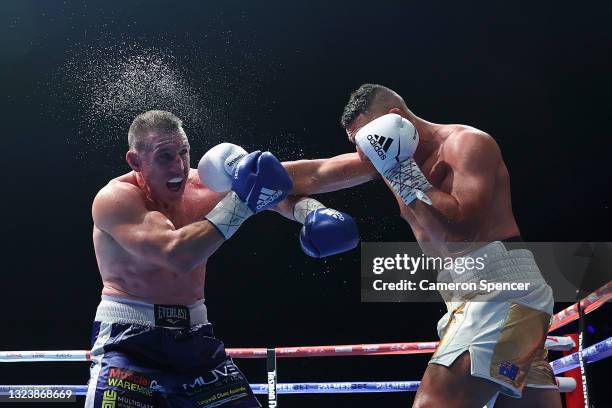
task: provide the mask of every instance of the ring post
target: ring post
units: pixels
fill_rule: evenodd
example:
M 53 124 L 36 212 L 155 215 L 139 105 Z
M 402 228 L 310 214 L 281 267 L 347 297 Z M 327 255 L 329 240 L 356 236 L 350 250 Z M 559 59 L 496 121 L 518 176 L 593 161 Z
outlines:
M 277 379 L 276 354 L 276 350 L 273 348 L 267 348 L 267 372 L 268 394 L 268 408 L 278 408 Z

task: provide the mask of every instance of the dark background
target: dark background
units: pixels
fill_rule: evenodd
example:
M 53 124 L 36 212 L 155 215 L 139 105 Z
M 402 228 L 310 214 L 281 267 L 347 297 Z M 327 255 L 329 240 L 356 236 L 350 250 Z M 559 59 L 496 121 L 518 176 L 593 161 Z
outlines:
M 487 2 L 280 2 L 185 2 L 135 1 L 102 3 L 5 1 L 0 4 L 2 130 L 2 249 L 0 350 L 87 349 L 91 324 L 101 287 L 91 241 L 90 203 L 98 190 L 111 178 L 129 170 L 123 159 L 129 119 L 92 117 L 83 87 L 75 86 L 80 67 L 66 69 L 66 64 L 100 47 L 125 43 L 174 53 L 186 79 L 202 92 L 205 115 L 196 119 L 181 111 L 192 147 L 192 165 L 209 148 L 223 140 L 273 151 L 282 159 L 327 157 L 353 150 L 339 125 L 339 117 L 351 91 L 366 81 L 384 84 L 398 91 L 417 115 L 436 123 L 465 123 L 489 132 L 499 143 L 511 175 L 514 211 L 526 241 L 611 241 L 609 100 L 611 63 L 610 10 L 601 3 L 515 2 L 494 5 Z M 435 324 L 445 309 L 441 304 L 360 304 L 359 250 L 324 260 L 307 258 L 297 245 L 299 226 L 274 214 L 262 214 L 249 220 L 209 261 L 206 297 L 215 332 L 230 347 L 252 347 L 436 340 Z M 348 357 L 280 360 L 279 381 L 418 380 L 423 373 L 428 355 L 389 357 Z M 320 197 L 322 202 L 355 215 L 364 241 L 413 241 L 409 227 L 399 218 L 396 202 L 380 181 Z M 0 384 L 85 384 L 89 374 L 85 363 L 0 365 Z M 361 395 L 281 396 L 281 406 L 410 406 L 414 393 Z M 592 342 L 610 335 L 608 306 L 588 316 Z M 595 400 L 602 406 L 607 405 L 604 364 L 592 364 Z M 251 382 L 265 382 L 264 361 L 239 361 Z

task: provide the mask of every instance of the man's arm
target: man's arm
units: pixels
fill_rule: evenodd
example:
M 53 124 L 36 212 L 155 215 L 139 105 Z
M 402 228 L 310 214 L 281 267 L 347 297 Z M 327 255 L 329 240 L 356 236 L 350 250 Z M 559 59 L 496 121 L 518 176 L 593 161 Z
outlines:
M 181 273 L 187 273 L 206 260 L 224 241 L 224 237 L 207 219 L 176 229 L 170 220 L 159 211 L 149 211 L 145 206 L 140 192 L 137 188 L 126 183 L 116 183 L 103 188 L 95 198 L 92 208 L 93 219 L 96 227 L 109 234 L 127 251 L 136 256 L 145 258 L 149 262 L 155 263 L 162 267 Z
M 305 195 L 329 192 L 347 188 L 364 183 L 379 177 L 377 171 L 369 161 L 362 161 L 357 153 L 348 153 L 325 159 L 305 160 L 300 160 L 282 163 L 285 168 L 291 176 L 294 184 L 291 194 L 296 195 Z
M 450 194 L 441 191 L 434 186 L 426 192 L 432 202 L 432 210 L 438 211 L 443 217 L 452 222 L 459 223 L 468 222 L 480 216 L 481 209 L 488 206 L 494 192 L 496 175 L 502 160 L 500 150 L 497 144 L 491 136 L 483 132 L 473 129 L 467 129 L 452 136 L 447 140 L 444 149 L 445 160 L 453 170 L 453 184 Z M 427 205 L 417 200 L 412 204 L 427 207 Z
M 288 219 L 294 221 L 298 221 L 295 219 L 294 210 L 295 206 L 298 202 L 307 197 L 305 196 L 298 196 L 290 195 L 282 201 L 276 205 L 268 209 L 276 212 L 280 214 L 284 217 Z

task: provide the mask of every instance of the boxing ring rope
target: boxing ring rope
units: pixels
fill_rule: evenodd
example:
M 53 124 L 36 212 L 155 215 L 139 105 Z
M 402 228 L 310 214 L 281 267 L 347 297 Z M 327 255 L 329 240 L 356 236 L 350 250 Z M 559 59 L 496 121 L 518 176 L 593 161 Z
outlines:
M 590 313 L 603 305 L 603 304 L 612 299 L 612 280 L 580 301 L 580 305 L 586 314 Z M 578 303 L 576 303 L 554 315 L 551 324 L 549 331 L 553 331 L 579 319 Z
M 313 393 L 347 393 L 370 392 L 395 392 L 416 391 L 421 381 L 381 381 L 379 382 L 335 382 L 313 383 L 282 383 L 277 385 L 277 393 L 282 394 Z M 10 390 L 41 388 L 45 390 L 62 391 L 70 390 L 77 395 L 85 395 L 87 386 L 83 385 L 0 385 L 0 395 L 7 395 Z M 592 363 L 608 357 L 612 355 L 612 336 L 583 350 L 583 355 L 587 363 Z M 578 354 L 577 352 L 551 362 L 555 374 L 560 374 L 578 366 Z M 576 383 L 571 384 L 571 379 L 560 377 L 556 377 L 562 392 L 572 392 Z M 268 384 L 250 384 L 256 394 L 268 394 Z M 566 346 L 556 348 L 556 350 L 566 349 Z M 62 360 L 65 361 L 85 361 L 81 360 Z M 49 362 L 58 360 L 45 360 Z
M 379 382 L 334 382 L 312 383 L 278 383 L 276 390 L 277 394 L 342 394 L 365 393 L 413 392 L 415 392 L 420 385 L 420 381 L 383 381 Z M 37 389 L 54 392 L 69 391 L 74 395 L 79 396 L 85 396 L 87 391 L 87 385 L 0 385 L 0 395 L 8 395 L 10 391 L 23 390 L 30 390 Z M 557 377 L 558 383 L 560 388 L 560 392 L 572 392 L 575 388 L 576 384 L 573 379 L 564 377 Z M 269 388 L 268 384 L 250 384 L 255 395 L 267 395 Z
M 398 355 L 433 353 L 438 342 L 413 342 L 406 343 L 364 344 L 352 345 L 285 347 L 272 349 L 278 358 L 318 357 L 329 356 Z M 416 391 L 421 381 L 381 381 L 377 382 L 334 382 L 312 383 L 276 383 L 276 394 L 327 393 L 363 393 Z M 90 361 L 89 350 L 57 350 L 55 351 L 0 351 L 0 363 L 13 362 L 84 361 Z M 87 385 L 0 385 L 0 395 L 7 395 L 12 391 L 25 389 L 30 390 L 36 389 L 56 391 L 69 391 L 77 395 L 86 395 Z M 612 282 L 608 282 L 606 285 L 581 300 L 580 305 L 586 313 L 590 313 L 612 298 Z M 582 353 L 584 361 L 591 363 L 612 356 L 612 337 L 584 349 Z M 553 316 L 550 332 L 578 319 L 578 304 L 576 303 Z M 551 362 L 555 374 L 560 374 L 579 366 L 579 353 L 576 352 Z M 226 352 L 235 358 L 266 358 L 268 349 L 262 348 L 228 348 Z M 546 347 L 550 350 L 570 350 L 576 346 L 572 338 L 564 336 L 547 336 Z M 575 380 L 568 377 L 556 377 L 561 392 L 572 392 L 576 387 Z M 268 384 L 251 384 L 254 394 L 269 394 Z
M 373 344 L 316 346 L 288 347 L 275 348 L 276 357 L 281 358 L 341 356 L 399 355 L 433 353 L 439 342 L 413 342 L 411 343 L 395 343 Z M 47 351 L 0 351 L 0 363 L 15 362 L 40 362 L 63 361 L 90 361 L 90 353 L 86 350 L 51 350 Z M 267 348 L 227 348 L 226 352 L 233 358 L 266 358 Z M 569 350 L 575 346 L 574 342 L 570 337 L 560 336 L 547 336 L 546 347 L 550 350 Z
M 380 382 L 337 382 L 315 383 L 282 383 L 277 385 L 277 394 L 318 393 L 342 393 L 385 392 L 397 392 L 416 391 L 421 381 L 382 381 Z M 76 395 L 85 395 L 87 386 L 71 385 L 0 385 L 0 395 L 7 395 L 11 390 L 28 389 L 26 390 L 36 389 L 56 391 L 71 391 Z M 606 340 L 589 347 L 582 352 L 587 364 L 609 357 L 612 353 L 612 336 Z M 551 362 L 555 374 L 559 374 L 579 366 L 577 352 L 567 356 Z M 13 362 L 20 361 L 87 361 L 83 357 L 84 350 L 74 354 L 57 354 L 60 358 L 56 359 L 28 359 L 28 353 L 24 354 L 23 360 L 17 360 L 13 355 L 9 361 Z M 576 385 L 572 378 L 556 377 L 561 392 L 570 392 L 574 390 Z M 268 384 L 250 384 L 255 394 L 268 394 Z M 554 350 L 567 350 L 573 343 L 567 344 L 565 338 L 561 338 L 566 343 L 561 345 L 552 345 Z M 372 355 L 358 353 L 354 355 Z M 292 354 L 291 357 L 301 357 Z M 60 357 L 71 356 L 68 358 Z
M 587 363 L 593 363 L 608 357 L 612 356 L 612 337 L 608 337 L 607 339 L 588 347 L 581 352 Z M 555 360 L 550 363 L 555 374 L 561 374 L 578 366 L 578 353 L 573 353 L 559 359 Z M 66 359 L 60 358 L 30 359 L 28 354 L 24 354 L 23 360 L 18 360 L 15 356 L 11 356 L 9 360 L 0 360 L 0 362 L 21 362 L 26 361 L 30 362 L 35 361 L 87 361 L 82 356 L 84 352 L 79 350 L 78 353 Z M 571 348 L 566 344 L 558 346 L 554 346 L 548 350 L 567 350 Z M 405 383 L 405 381 L 392 381 L 389 383 Z M 355 355 L 371 355 L 369 354 L 359 354 L 359 351 Z M 410 383 L 418 383 L 418 381 L 407 381 Z M 300 356 L 293 355 L 289 357 L 304 357 Z M 45 353 L 54 353 L 52 350 Z M 22 352 L 25 353 L 37 353 L 35 352 Z M 6 385 L 1 385 L 0 387 L 6 387 Z M 12 387 L 20 387 L 16 385 Z M 414 354 L 412 353 L 404 353 L 407 354 Z

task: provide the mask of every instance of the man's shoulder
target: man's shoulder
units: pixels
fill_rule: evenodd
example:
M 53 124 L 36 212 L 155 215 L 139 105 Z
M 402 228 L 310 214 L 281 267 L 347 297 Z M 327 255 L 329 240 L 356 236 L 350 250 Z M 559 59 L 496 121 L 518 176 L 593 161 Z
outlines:
M 132 182 L 124 176 L 121 176 L 116 178 L 112 179 L 103 187 L 99 190 L 94 201 L 100 199 L 104 199 L 108 197 L 113 197 L 120 198 L 123 196 L 128 196 L 131 200 L 137 196 L 142 198 L 142 192 L 139 187 Z
M 92 206 L 92 215 L 96 224 L 118 217 L 122 218 L 131 214 L 139 213 L 145 206 L 145 200 L 142 192 L 138 186 L 121 177 L 119 177 L 109 181 L 106 185 L 99 190 L 94 199 Z
M 487 132 L 471 126 L 460 124 L 456 124 L 454 125 L 445 125 L 446 131 L 447 136 L 445 141 L 452 142 L 468 142 L 466 143 L 494 141 L 494 140 Z
M 483 161 L 497 162 L 501 157 L 501 153 L 498 145 L 492 136 L 485 132 L 476 128 L 465 125 L 452 125 L 453 128 L 444 141 L 443 149 L 445 158 L 450 162 L 458 163 L 462 162 L 471 161 L 474 163 Z
M 454 151 L 464 151 L 474 148 L 483 149 L 497 148 L 497 144 L 493 137 L 485 131 L 466 125 L 448 125 L 448 132 L 444 142 L 445 148 Z

